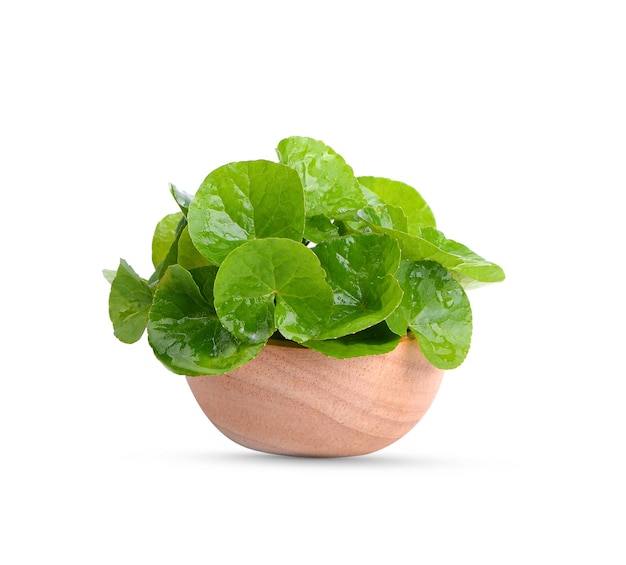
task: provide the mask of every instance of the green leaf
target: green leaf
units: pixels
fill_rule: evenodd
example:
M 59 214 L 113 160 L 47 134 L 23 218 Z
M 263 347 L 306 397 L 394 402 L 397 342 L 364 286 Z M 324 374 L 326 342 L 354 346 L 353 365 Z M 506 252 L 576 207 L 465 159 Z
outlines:
M 278 145 L 277 152 L 281 162 L 296 170 L 300 176 L 306 197 L 306 217 L 323 215 L 332 219 L 342 217 L 348 212 L 360 209 L 367 204 L 366 200 L 352 169 L 341 156 L 323 142 L 306 137 L 290 137 L 282 140 Z
M 284 337 L 297 341 L 304 341 L 317 338 L 328 322 L 333 302 L 333 294 L 325 279 L 325 274 L 315 254 L 302 244 L 289 239 L 268 238 L 250 241 L 233 250 L 224 260 L 217 274 L 214 289 L 216 310 L 224 326 L 235 335 L 252 343 L 264 342 L 278 329 Z
M 304 346 L 322 353 L 328 356 L 342 359 L 356 357 L 388 353 L 394 350 L 399 343 L 401 337 L 390 331 L 386 323 L 382 322 L 357 333 L 334 339 L 308 341 L 303 343 Z
M 463 288 L 444 267 L 433 261 L 403 261 L 396 275 L 404 294 L 401 304 L 387 319 L 387 323 L 392 331 L 400 335 L 405 335 L 408 327 L 414 333 L 426 358 L 436 367 L 443 369 L 451 369 L 460 365 L 467 355 L 470 345 L 472 330 L 472 314 L 469 301 Z
M 368 206 L 358 211 L 357 216 L 366 223 L 377 227 L 394 229 L 403 232 L 407 231 L 408 220 L 401 208 L 391 205 L 376 206 L 378 207 Z
M 318 216 L 313 216 L 306 219 L 304 234 L 305 239 L 317 243 L 326 239 L 330 239 L 338 236 L 338 227 L 332 223 L 330 219 L 325 216 L 317 215 Z
M 214 307 L 214 285 L 216 276 L 218 271 L 218 267 L 213 265 L 190 269 L 189 271 L 196 284 L 200 290 L 204 298 L 209 302 L 212 307 Z
M 441 232 L 432 228 L 421 228 L 419 237 L 396 230 L 385 228 L 378 228 L 383 232 L 388 234 L 395 238 L 400 244 L 403 259 L 420 261 L 421 260 L 433 260 L 444 266 L 468 289 L 489 283 L 502 282 L 505 277 L 503 269 L 494 263 L 487 261 L 464 245 L 452 240 L 447 239 Z
M 263 347 L 264 343 L 255 344 L 245 343 L 228 332 L 220 323 L 213 306 L 201 292 L 191 273 L 178 265 L 171 265 L 159 282 L 154 297 L 154 303 L 150 311 L 148 326 L 148 339 L 156 357 L 167 367 L 175 373 L 192 376 L 223 374 L 244 364 L 254 358 Z M 207 266 L 204 276 L 208 274 L 212 268 Z
M 328 325 L 320 334 L 320 339 L 327 339 L 339 337 L 357 332 L 372 326 L 385 319 L 400 304 L 402 292 L 394 276 L 400 261 L 400 250 L 396 241 L 386 235 L 370 233 L 346 236 L 321 242 L 313 250 L 327 274 L 327 280 L 333 290 L 334 304 Z
M 117 273 L 117 270 L 103 269 L 102 272 L 105 279 L 110 283 L 112 283 Z
M 209 261 L 196 249 L 189 235 L 188 226 L 186 226 L 181 233 L 178 245 L 177 263 L 186 269 L 189 270 L 199 267 L 210 265 Z
M 232 163 L 221 167 L 208 175 L 189 206 L 189 233 L 195 246 L 211 263 L 220 264 L 231 251 L 248 240 L 272 237 L 286 238 L 298 241 L 302 239 L 304 228 L 304 192 L 299 178 L 294 170 L 284 165 L 263 160 Z
M 364 184 L 360 183 L 359 184 L 362 192 L 367 202 L 368 206 L 375 207 L 384 206 L 385 202 L 375 193 L 368 188 Z
M 472 288 L 489 283 L 501 282 L 506 278 L 503 269 L 494 263 L 487 261 L 464 245 L 456 241 L 446 238 L 442 232 L 431 228 L 423 228 L 421 232 L 421 237 L 439 250 L 432 258 L 445 266 L 444 260 L 450 264 L 449 270 L 453 271 L 453 275 L 467 288 Z
M 153 235 L 152 244 L 152 262 L 155 269 L 165 260 L 176 237 L 177 228 L 183 216 L 182 212 L 177 212 L 166 216 L 158 222 Z
M 159 281 L 169 266 L 177 263 L 178 259 L 178 246 L 180 238 L 187 225 L 187 219 L 181 213 L 181 216 L 175 230 L 174 235 L 166 255 L 160 262 L 148 281 L 149 284 L 152 285 Z
M 141 337 L 145 329 L 153 297 L 152 292 L 146 281 L 140 277 L 125 260 L 121 259 L 118 269 L 112 282 L 109 297 L 109 314 L 114 330 L 114 335 L 121 341 L 129 344 L 138 341 Z
M 418 235 L 421 227 L 436 227 L 435 218 L 430 208 L 418 191 L 405 183 L 384 178 L 368 176 L 357 177 L 359 182 L 373 192 L 386 204 L 396 206 L 402 209 L 408 220 L 408 233 Z
M 182 213 L 186 216 L 188 215 L 188 209 L 193 197 L 187 193 L 176 188 L 176 186 L 170 183 L 169 185 L 170 191 L 173 197 L 180 208 Z

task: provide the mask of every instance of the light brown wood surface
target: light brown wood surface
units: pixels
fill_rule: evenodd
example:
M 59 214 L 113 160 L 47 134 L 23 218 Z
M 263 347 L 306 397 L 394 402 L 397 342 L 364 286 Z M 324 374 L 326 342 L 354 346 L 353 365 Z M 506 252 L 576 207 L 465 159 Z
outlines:
M 382 449 L 405 435 L 419 421 L 430 406 L 439 388 L 444 372 L 435 368 L 425 359 L 416 340 L 406 338 L 402 340 L 395 350 L 387 354 L 341 360 L 328 357 L 309 349 L 270 343 L 248 364 L 226 375 L 186 378 L 201 408 L 214 425 L 231 440 L 254 450 L 291 456 L 336 457 L 362 455 Z

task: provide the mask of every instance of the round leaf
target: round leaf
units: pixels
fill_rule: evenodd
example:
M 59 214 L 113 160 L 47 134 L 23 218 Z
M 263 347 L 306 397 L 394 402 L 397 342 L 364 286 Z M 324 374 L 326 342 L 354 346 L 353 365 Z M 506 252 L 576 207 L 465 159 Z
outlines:
M 403 261 L 396 275 L 404 294 L 401 304 L 386 321 L 390 329 L 399 335 L 405 335 L 408 327 L 416 335 L 425 356 L 434 366 L 443 369 L 451 369 L 460 365 L 465 358 L 470 346 L 472 330 L 472 314 L 469 301 L 463 288 L 444 267 L 433 261 Z
M 387 235 L 370 233 L 346 236 L 321 242 L 313 249 L 327 274 L 327 279 L 333 291 L 334 304 L 329 324 L 320 335 L 321 339 L 336 338 L 357 332 L 374 325 L 383 320 L 398 306 L 402 297 L 402 291 L 393 275 L 397 270 L 400 260 L 400 252 L 397 242 Z
M 178 243 L 178 250 L 177 263 L 188 270 L 209 265 L 210 264 L 206 258 L 196 249 L 189 235 L 188 228 L 187 225 L 180 235 Z
M 277 151 L 281 162 L 296 170 L 300 176 L 306 196 L 306 216 L 324 215 L 330 218 L 340 217 L 348 211 L 357 210 L 366 205 L 366 200 L 352 169 L 341 156 L 336 153 L 333 149 L 322 142 L 311 138 L 294 136 L 283 140 L 278 144 Z
M 182 212 L 168 214 L 162 220 L 158 222 L 153 235 L 152 244 L 152 262 L 155 269 L 165 260 L 171 247 L 175 240 L 178 225 L 183 216 Z
M 232 163 L 218 168 L 207 176 L 189 206 L 189 233 L 195 246 L 211 263 L 220 264 L 231 251 L 245 242 L 257 238 L 278 237 L 301 241 L 304 229 L 304 193 L 299 177 L 294 170 L 284 165 L 263 160 Z
M 114 334 L 120 341 L 130 344 L 139 340 L 143 334 L 148 320 L 148 313 L 153 300 L 152 292 L 146 281 L 140 277 L 125 260 L 121 259 L 118 269 L 111 283 L 109 299 L 109 315 L 114 328 Z
M 419 193 L 419 192 L 412 187 L 402 182 L 378 177 L 364 176 L 357 178 L 359 182 L 373 192 L 386 204 L 401 208 L 408 220 L 407 233 L 418 234 L 421 227 L 436 227 L 435 219 L 431 209 Z
M 223 262 L 216 277 L 214 291 L 216 310 L 224 326 L 236 336 L 254 343 L 266 341 L 277 329 L 287 338 L 297 341 L 304 341 L 317 338 L 328 322 L 333 302 L 333 292 L 325 280 L 325 273 L 314 253 L 302 244 L 288 239 L 269 238 L 251 241 L 242 245 L 230 253 Z
M 212 305 L 201 292 L 191 274 L 179 265 L 171 265 L 160 281 L 156 290 L 148 324 L 148 339 L 157 358 L 174 373 L 192 376 L 223 374 L 246 363 L 256 356 L 264 344 L 251 344 L 238 339 L 227 331 L 221 324 Z M 201 274 L 203 279 L 210 278 L 210 272 Z M 212 267 L 205 267 L 209 272 Z

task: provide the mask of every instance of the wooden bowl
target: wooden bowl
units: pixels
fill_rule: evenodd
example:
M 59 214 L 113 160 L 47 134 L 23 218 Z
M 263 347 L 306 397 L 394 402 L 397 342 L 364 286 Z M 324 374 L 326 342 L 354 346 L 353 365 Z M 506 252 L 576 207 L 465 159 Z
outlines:
M 367 454 L 381 449 L 398 440 L 414 427 L 430 406 L 439 388 L 444 371 L 433 367 L 424 357 L 415 339 L 403 338 L 395 350 L 386 354 L 340 360 L 288 342 L 270 341 L 254 360 L 228 374 L 218 376 L 186 377 L 197 401 L 208 418 L 222 433 L 235 442 L 254 450 L 282 455 L 320 457 L 341 457 Z

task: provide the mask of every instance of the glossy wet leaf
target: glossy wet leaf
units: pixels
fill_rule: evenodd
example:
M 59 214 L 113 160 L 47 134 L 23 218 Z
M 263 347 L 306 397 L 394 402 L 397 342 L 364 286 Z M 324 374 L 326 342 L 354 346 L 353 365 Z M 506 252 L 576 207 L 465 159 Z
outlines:
M 176 232 L 180 221 L 183 217 L 182 212 L 177 212 L 166 216 L 158 222 L 153 235 L 152 244 L 152 262 L 155 269 L 165 260 L 176 237 Z
M 210 265 L 209 261 L 196 249 L 189 235 L 188 226 L 186 226 L 182 232 L 178 244 L 177 263 L 188 270 L 209 265 Z
M 109 297 L 109 314 L 114 330 L 114 335 L 121 341 L 129 344 L 138 341 L 144 332 L 153 298 L 152 292 L 147 282 L 138 275 L 126 261 L 122 259 L 111 285 Z
M 189 233 L 195 246 L 211 263 L 220 264 L 232 250 L 249 240 L 272 237 L 286 238 L 301 241 L 304 229 L 304 193 L 299 177 L 294 170 L 282 164 L 259 160 L 233 163 L 220 167 L 208 175 L 200 187 L 189 207 Z
M 376 227 L 394 229 L 400 231 L 407 232 L 408 220 L 401 208 L 393 205 L 383 205 L 378 207 L 368 206 L 362 209 L 357 212 L 357 217 L 365 222 L 365 224 L 370 224 Z
M 394 237 L 400 244 L 403 259 L 412 260 L 432 260 L 438 262 L 452 272 L 457 279 L 467 288 L 473 288 L 484 284 L 504 281 L 505 276 L 501 267 L 484 259 L 464 245 L 452 240 L 447 239 L 441 232 L 432 228 L 423 228 L 418 236 L 411 235 L 394 229 L 381 228 L 381 231 Z
M 315 254 L 305 246 L 289 239 L 269 238 L 250 241 L 242 245 L 230 253 L 223 262 L 216 277 L 214 290 L 216 310 L 224 326 L 235 335 L 253 343 L 265 342 L 277 328 L 284 337 L 297 341 L 314 340 L 327 325 L 333 302 L 333 293 L 325 278 L 325 274 Z
M 310 241 L 317 243 L 326 239 L 330 239 L 338 236 L 338 228 L 327 216 L 318 215 L 306 219 L 304 234 L 304 238 Z
M 401 338 L 390 330 L 386 323 L 382 322 L 357 333 L 334 339 L 309 341 L 302 344 L 308 347 L 322 353 L 328 356 L 342 359 L 356 357 L 381 354 L 387 353 L 394 350 L 399 343 Z
M 170 192 L 181 210 L 181 211 L 186 217 L 188 214 L 188 209 L 193 197 L 187 193 L 176 188 L 176 186 L 170 183 L 169 185 L 170 189 Z
M 148 282 L 151 285 L 157 283 L 164 274 L 168 267 L 177 263 L 178 259 L 178 246 L 180 238 L 187 225 L 187 219 L 181 214 L 173 236 L 173 239 L 165 256 L 158 264 L 155 269 Z
M 496 264 L 486 260 L 464 245 L 451 239 L 447 239 L 442 232 L 431 228 L 423 228 L 421 232 L 421 237 L 439 250 L 430 257 L 443 265 L 450 264 L 449 269 L 460 275 L 459 280 L 467 287 L 479 286 L 483 284 L 501 282 L 506 278 L 503 269 Z
M 465 358 L 470 346 L 472 330 L 472 314 L 469 301 L 463 288 L 444 267 L 433 261 L 403 261 L 396 275 L 404 294 L 401 304 L 387 319 L 387 323 L 391 330 L 399 335 L 405 335 L 408 328 L 414 333 L 426 358 L 435 366 L 442 369 L 452 369 L 461 364 Z
M 342 217 L 348 211 L 357 210 L 367 204 L 359 184 L 354 175 L 353 170 L 340 155 L 323 142 L 307 137 L 290 137 L 282 140 L 278 145 L 277 152 L 281 162 L 296 170 L 301 178 L 306 197 L 306 213 L 307 217 L 322 215 L 332 218 Z
M 327 275 L 327 280 L 333 291 L 333 309 L 328 325 L 320 334 L 320 338 L 325 339 L 334 338 L 357 332 L 374 325 L 383 320 L 397 307 L 402 297 L 402 291 L 393 275 L 397 269 L 400 261 L 400 250 L 395 240 L 383 234 L 357 234 L 320 242 L 313 250 L 318 257 Z
M 189 271 L 196 284 L 200 290 L 203 296 L 212 307 L 214 307 L 214 285 L 216 276 L 218 271 L 218 267 L 213 265 L 207 266 L 194 268 Z
M 148 336 L 149 342 L 157 358 L 166 366 L 175 373 L 191 376 L 223 374 L 248 362 L 263 348 L 263 343 L 253 345 L 238 339 L 227 331 L 220 322 L 213 306 L 201 292 L 191 273 L 177 265 L 172 265 L 167 270 L 157 286 L 148 324 Z
M 385 203 L 376 193 L 372 191 L 363 184 L 359 183 L 362 192 L 366 200 L 368 206 L 377 207 L 386 205 Z
M 418 234 L 421 227 L 435 227 L 436 222 L 432 211 L 426 202 L 416 189 L 402 182 L 379 177 L 367 176 L 362 176 L 357 178 L 359 182 L 373 192 L 386 204 L 401 208 L 408 220 L 408 233 Z

